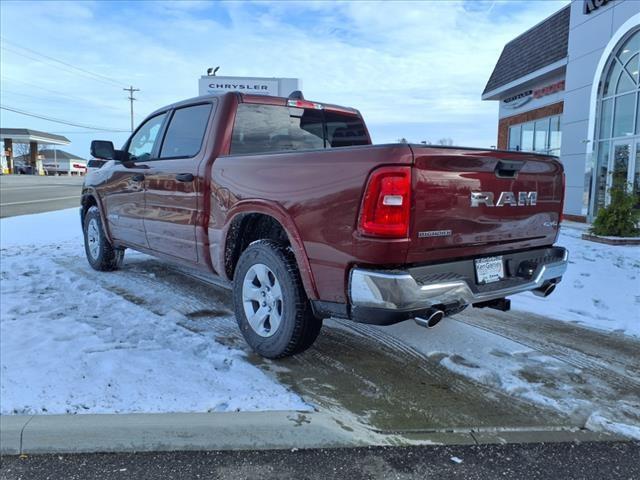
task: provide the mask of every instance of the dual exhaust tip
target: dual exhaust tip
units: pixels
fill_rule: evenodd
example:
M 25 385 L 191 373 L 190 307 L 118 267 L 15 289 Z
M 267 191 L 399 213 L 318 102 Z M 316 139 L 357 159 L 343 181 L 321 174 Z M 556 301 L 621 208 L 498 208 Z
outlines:
M 430 310 L 425 317 L 416 317 L 414 320 L 417 325 L 427 328 L 433 328 L 443 319 L 445 315 L 442 310 Z

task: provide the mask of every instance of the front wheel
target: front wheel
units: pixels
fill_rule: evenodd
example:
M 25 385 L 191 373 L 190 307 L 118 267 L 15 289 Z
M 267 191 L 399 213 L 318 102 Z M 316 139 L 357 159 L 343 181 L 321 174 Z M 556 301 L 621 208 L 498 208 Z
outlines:
M 314 316 L 304 290 L 293 254 L 287 247 L 269 240 L 261 240 L 253 243 L 241 254 L 234 276 L 233 285 L 233 294 L 235 313 L 241 331 L 248 344 L 260 355 L 269 358 L 281 358 L 302 352 L 311 346 L 316 339 L 322 326 L 322 320 Z
M 83 226 L 85 251 L 88 262 L 95 270 L 104 271 L 110 271 L 117 270 L 122 263 L 124 256 L 124 250 L 113 247 L 105 235 L 99 210 L 96 206 L 92 206 L 88 210 L 84 218 Z

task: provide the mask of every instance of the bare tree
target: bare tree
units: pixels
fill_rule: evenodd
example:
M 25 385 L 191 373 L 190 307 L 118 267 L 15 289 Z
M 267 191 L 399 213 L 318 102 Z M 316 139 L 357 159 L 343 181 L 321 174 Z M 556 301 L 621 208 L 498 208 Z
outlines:
M 397 140 L 398 143 L 403 143 L 405 144 L 409 143 L 407 139 L 403 137 L 398 139 Z
M 30 148 L 29 144 L 23 143 L 13 143 L 13 147 L 12 152 L 14 160 L 15 158 L 24 156 L 28 157 L 28 156 L 30 152 Z
M 446 137 L 448 138 L 442 138 L 437 141 L 438 145 L 447 146 L 452 146 L 453 144 L 454 143 L 452 138 Z

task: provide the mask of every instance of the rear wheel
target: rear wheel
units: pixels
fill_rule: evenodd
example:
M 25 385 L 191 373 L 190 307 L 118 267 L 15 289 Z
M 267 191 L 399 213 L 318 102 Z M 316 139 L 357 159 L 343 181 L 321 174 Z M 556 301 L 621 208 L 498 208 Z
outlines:
M 103 271 L 111 271 L 116 270 L 121 266 L 124 256 L 124 250 L 113 247 L 105 235 L 99 210 L 96 206 L 92 206 L 88 210 L 84 218 L 83 231 L 84 229 L 84 241 L 86 257 L 91 266 L 96 270 Z
M 241 254 L 234 276 L 233 291 L 235 313 L 241 331 L 248 344 L 260 355 L 269 358 L 281 358 L 304 351 L 314 343 L 322 326 L 322 320 L 314 316 L 302 285 L 295 259 L 289 249 L 278 243 L 268 240 L 261 240 L 253 243 Z

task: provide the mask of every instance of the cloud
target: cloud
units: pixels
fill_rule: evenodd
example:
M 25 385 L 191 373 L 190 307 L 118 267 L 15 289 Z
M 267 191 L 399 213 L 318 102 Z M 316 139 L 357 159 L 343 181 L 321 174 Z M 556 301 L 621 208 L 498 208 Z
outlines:
M 495 145 L 498 105 L 480 100 L 480 95 L 504 44 L 567 3 L 543 0 L 539 2 L 302 2 L 249 3 L 229 2 L 111 2 L 53 3 L 1 2 L 2 35 L 11 42 L 117 80 L 117 84 L 103 82 L 55 64 L 18 54 L 22 49 L 3 42 L 2 59 L 2 102 L 26 110 L 112 128 L 125 128 L 129 125 L 127 95 L 120 89 L 131 84 L 141 89 L 136 104 L 137 120 L 162 105 L 197 94 L 197 79 L 210 66 L 221 65 L 220 75 L 301 77 L 306 98 L 358 107 L 364 113 L 376 142 L 388 142 L 403 136 L 415 141 L 452 136 L 459 144 Z M 2 112 L 2 126 L 28 126 L 48 131 L 70 131 L 74 129 Z M 68 150 L 86 156 L 89 138 L 112 135 L 68 134 L 73 143 Z M 127 135 L 116 135 L 116 140 L 123 142 Z M 67 97 L 51 94 L 51 90 L 64 93 Z

